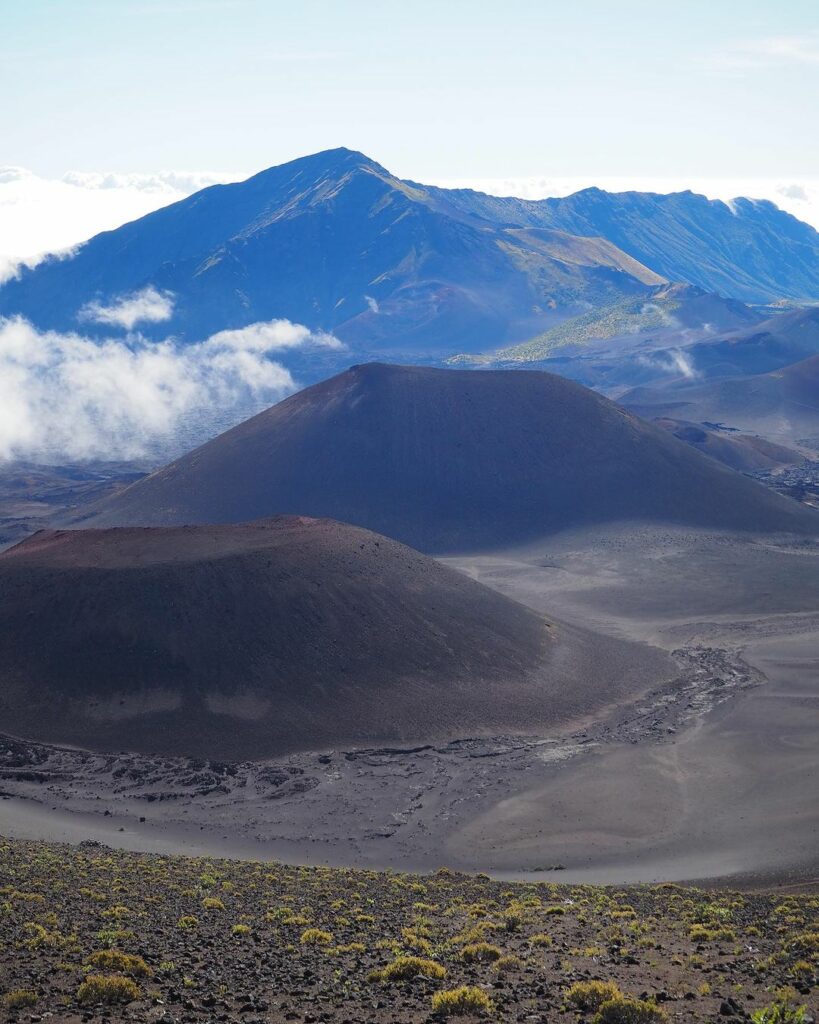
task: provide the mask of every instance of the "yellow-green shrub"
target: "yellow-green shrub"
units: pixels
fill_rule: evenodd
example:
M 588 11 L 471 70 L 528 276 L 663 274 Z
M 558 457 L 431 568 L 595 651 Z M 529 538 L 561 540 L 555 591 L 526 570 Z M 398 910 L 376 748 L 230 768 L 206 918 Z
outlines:
M 622 992 L 615 982 L 591 981 L 589 982 L 579 982 L 572 985 L 566 992 L 567 999 L 571 1004 L 584 1011 L 596 1011 L 607 1001 L 622 997 Z
M 111 1005 L 133 1001 L 139 997 L 139 990 L 136 984 L 129 978 L 119 975 L 89 975 L 80 985 L 77 992 L 77 1000 L 82 1005 L 94 1005 L 100 1003 L 107 1005 Z
M 153 974 L 152 970 L 141 956 L 129 954 L 116 949 L 107 949 L 94 952 L 87 959 L 87 964 L 102 971 L 119 972 L 137 977 L 149 977 Z
M 480 1013 L 490 1013 L 495 1009 L 491 1000 L 485 992 L 479 988 L 471 986 L 462 986 L 456 989 L 443 991 L 433 994 L 431 1003 L 433 1014 L 445 1017 L 472 1015 Z

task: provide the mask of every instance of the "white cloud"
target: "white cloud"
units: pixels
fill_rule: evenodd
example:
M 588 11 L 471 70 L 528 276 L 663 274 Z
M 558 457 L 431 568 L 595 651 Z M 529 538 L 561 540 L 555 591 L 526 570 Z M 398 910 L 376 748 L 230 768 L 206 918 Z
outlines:
M 819 65 L 819 34 L 802 35 L 784 35 L 734 40 L 719 48 L 698 58 L 698 63 L 709 71 L 733 73 L 793 65 Z
M 300 325 L 284 321 L 253 325 L 243 331 L 223 332 L 195 345 L 181 346 L 172 339 L 159 343 L 147 342 L 138 335 L 98 342 L 74 333 L 40 332 L 23 318 L 0 320 L 0 459 L 37 459 L 46 461 L 141 458 L 191 434 L 194 443 L 217 425 L 222 428 L 237 420 L 295 390 L 296 385 L 287 369 L 268 355 L 292 347 L 338 347 L 340 342 L 328 335 L 315 335 Z
M 165 197 L 178 194 L 184 196 L 213 185 L 238 180 L 245 176 L 223 172 L 201 171 L 161 171 L 153 173 L 130 173 L 69 171 L 62 177 L 61 182 L 84 189 L 129 190 L 159 195 Z
M 379 305 L 376 299 L 368 295 L 363 296 L 371 312 L 375 313 L 375 314 L 379 313 Z
M 148 286 L 139 291 L 118 297 L 107 305 L 96 302 L 89 303 L 81 308 L 78 314 L 78 319 L 113 326 L 118 326 L 130 331 L 139 323 L 155 323 L 167 321 L 173 315 L 174 299 L 170 292 L 161 292 L 152 286 Z
M 92 172 L 69 172 L 60 179 L 49 179 L 34 174 L 23 167 L 0 167 L 0 282 L 13 274 L 21 259 L 34 263 L 46 253 L 66 250 L 102 231 L 112 229 L 185 197 L 202 188 L 213 184 L 238 180 L 246 175 L 229 172 L 179 171 L 161 171 L 153 174 Z
M 332 335 L 321 332 L 312 332 L 304 326 L 282 319 L 265 322 L 258 322 L 239 329 L 225 330 L 212 335 L 205 344 L 209 349 L 218 348 L 228 351 L 256 353 L 278 351 L 303 346 L 311 342 L 329 348 L 343 348 L 342 343 Z
M 646 366 L 684 377 L 690 380 L 700 378 L 700 373 L 696 368 L 689 354 L 680 349 L 672 349 L 655 355 L 638 357 L 638 362 Z

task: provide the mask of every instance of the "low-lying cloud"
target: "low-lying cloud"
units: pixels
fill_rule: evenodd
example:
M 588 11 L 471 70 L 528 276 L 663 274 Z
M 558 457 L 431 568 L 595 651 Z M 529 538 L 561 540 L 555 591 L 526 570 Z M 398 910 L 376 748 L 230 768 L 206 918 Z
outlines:
M 93 340 L 76 333 L 41 332 L 23 318 L 0 319 L 0 460 L 26 459 L 53 462 L 94 459 L 113 460 L 139 459 L 163 449 L 193 423 L 224 427 L 232 411 L 239 420 L 247 411 L 279 400 L 297 388 L 289 370 L 269 356 L 290 348 L 340 348 L 340 343 L 330 335 L 312 333 L 308 328 L 283 320 L 257 324 L 235 331 L 221 332 L 200 343 L 182 346 L 171 338 L 157 344 L 134 334 L 124 339 Z
M 650 356 L 642 356 L 637 360 L 644 365 L 659 370 L 690 380 L 697 379 L 700 375 L 689 353 L 681 349 L 670 349 L 663 352 L 654 354 Z
M 174 299 L 170 292 L 157 290 L 154 286 L 148 286 L 139 291 L 118 297 L 106 305 L 99 302 L 90 302 L 79 311 L 78 319 L 113 326 L 118 326 L 130 331 L 139 323 L 155 323 L 167 321 L 173 315 Z

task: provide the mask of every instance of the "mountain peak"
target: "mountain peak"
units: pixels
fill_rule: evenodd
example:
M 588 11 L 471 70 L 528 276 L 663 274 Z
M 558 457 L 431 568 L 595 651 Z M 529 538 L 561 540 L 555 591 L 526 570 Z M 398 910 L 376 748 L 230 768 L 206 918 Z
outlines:
M 391 176 L 385 168 L 362 152 L 342 147 L 338 147 L 300 157 L 282 164 L 269 167 L 246 180 L 250 182 L 273 177 L 278 178 L 297 175 L 304 175 L 317 178 L 332 177 L 354 170 L 363 170 Z

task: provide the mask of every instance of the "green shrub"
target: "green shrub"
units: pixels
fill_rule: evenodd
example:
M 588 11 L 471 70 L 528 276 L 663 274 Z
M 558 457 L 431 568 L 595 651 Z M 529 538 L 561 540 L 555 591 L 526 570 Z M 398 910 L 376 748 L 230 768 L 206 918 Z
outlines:
M 796 1006 L 788 1000 L 780 999 L 771 1005 L 760 1009 L 754 1012 L 751 1017 L 753 1024 L 803 1024 L 807 1015 L 807 1006 Z
M 714 941 L 718 940 L 733 941 L 736 937 L 734 930 L 728 927 L 721 927 L 710 929 L 702 924 L 693 924 L 689 931 L 689 937 L 693 940 L 702 942 L 705 941 Z
M 110 948 L 123 942 L 134 941 L 136 938 L 134 931 L 119 929 L 102 929 L 96 933 L 96 938 L 103 947 Z
M 592 981 L 575 983 L 567 990 L 566 995 L 568 1001 L 579 1009 L 585 1011 L 596 1012 L 605 1002 L 622 997 L 622 993 L 618 985 L 613 982 Z
M 38 1000 L 36 993 L 30 990 L 18 989 L 7 992 L 2 998 L 2 1005 L 7 1009 L 20 1009 L 33 1007 L 37 1004 Z
M 181 929 L 186 930 L 195 929 L 198 925 L 198 919 L 192 915 L 184 915 L 178 919 L 177 926 Z
M 467 962 L 491 962 L 499 960 L 503 954 L 501 949 L 494 945 L 485 942 L 481 942 L 464 946 L 461 952 L 461 958 Z
M 231 930 L 231 934 L 237 936 L 247 935 L 252 931 L 249 925 L 243 923 L 239 923 L 232 926 Z
M 511 955 L 504 955 L 494 962 L 494 968 L 500 973 L 515 970 L 520 970 L 523 966 L 523 962 L 518 956 Z
M 435 979 L 442 979 L 446 974 L 445 968 L 437 962 L 428 959 L 412 956 L 399 956 L 394 961 L 378 971 L 372 973 L 367 980 L 374 981 L 394 982 L 411 980 L 419 976 Z
M 129 954 L 113 949 L 107 949 L 92 953 L 87 960 L 87 964 L 102 971 L 115 972 L 132 975 L 136 977 L 149 977 L 153 974 L 152 970 L 141 956 Z
M 810 931 L 798 934 L 792 937 L 787 944 L 788 950 L 798 951 L 806 953 L 813 952 L 819 952 L 819 931 Z
M 139 998 L 139 990 L 136 984 L 129 978 L 119 975 L 89 975 L 80 985 L 77 992 L 77 1000 L 82 1005 L 94 1005 L 98 1004 L 111 1005 L 130 1002 Z
M 593 1024 L 665 1024 L 668 1018 L 664 1012 L 653 1002 L 635 999 L 622 995 L 603 1002 L 593 1020 Z
M 217 897 L 205 897 L 202 901 L 203 908 L 209 910 L 217 910 L 221 911 L 225 910 L 225 905 L 222 900 Z
M 326 945 L 331 943 L 333 939 L 332 933 L 318 928 L 309 928 L 302 932 L 300 939 L 300 944 L 311 945 Z
M 479 988 L 470 986 L 462 986 L 455 989 L 435 993 L 432 997 L 432 1013 L 444 1017 L 472 1015 L 482 1013 L 490 1013 L 495 1009 L 491 1000 L 484 991 Z

